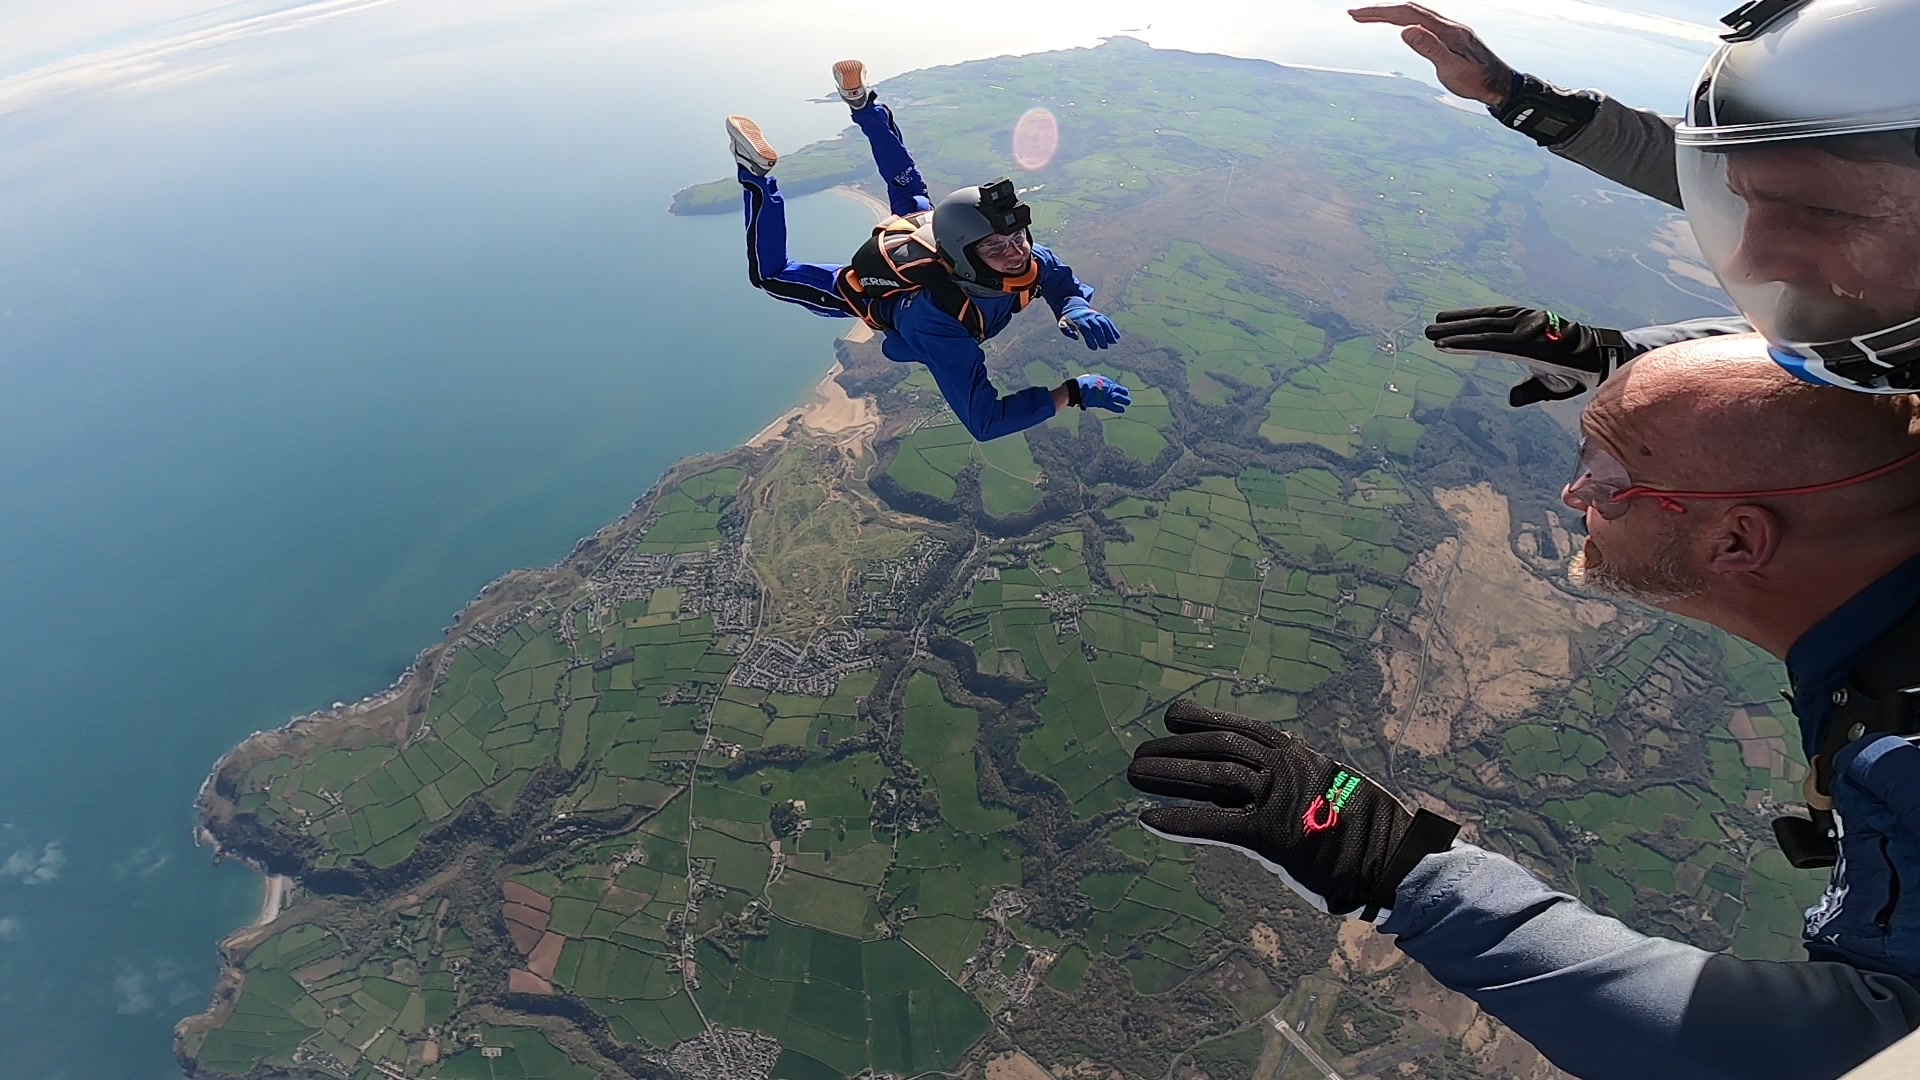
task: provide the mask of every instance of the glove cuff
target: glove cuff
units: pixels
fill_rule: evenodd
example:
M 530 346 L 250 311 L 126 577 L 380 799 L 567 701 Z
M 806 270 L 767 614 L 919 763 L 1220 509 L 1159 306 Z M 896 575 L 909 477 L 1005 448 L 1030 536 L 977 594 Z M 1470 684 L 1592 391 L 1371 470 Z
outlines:
M 1595 384 L 1609 377 L 1634 355 L 1632 347 L 1621 331 L 1609 329 L 1588 327 L 1588 331 L 1592 334 L 1597 357 L 1601 360 L 1603 367 Z
M 1069 406 L 1085 408 L 1081 387 L 1078 378 L 1066 380 L 1063 386 L 1067 393 Z
M 1391 910 L 1400 884 L 1424 856 L 1448 850 L 1460 830 L 1459 824 L 1423 809 L 1416 812 L 1409 827 L 1384 868 L 1360 917 L 1369 922 L 1375 922 L 1382 911 Z
M 1521 408 L 1545 401 L 1559 401 L 1579 396 L 1591 389 L 1587 385 L 1577 383 L 1569 389 L 1553 389 L 1542 378 L 1535 376 L 1509 388 L 1509 407 Z
M 1529 74 L 1516 71 L 1507 98 L 1498 105 L 1488 107 L 1489 113 L 1505 126 L 1520 132 L 1544 147 L 1554 147 L 1576 136 L 1596 115 L 1601 100 L 1593 91 L 1568 91 Z

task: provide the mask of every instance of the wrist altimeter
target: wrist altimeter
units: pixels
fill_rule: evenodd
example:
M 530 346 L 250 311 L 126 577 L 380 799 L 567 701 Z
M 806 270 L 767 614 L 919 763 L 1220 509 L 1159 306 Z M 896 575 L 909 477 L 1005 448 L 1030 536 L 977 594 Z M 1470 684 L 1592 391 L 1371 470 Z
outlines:
M 1489 107 L 1489 112 L 1502 124 L 1527 136 L 1542 146 L 1554 146 L 1574 136 L 1594 117 L 1599 105 L 1599 97 L 1591 91 L 1567 91 L 1525 73 L 1516 73 L 1512 90 L 1502 104 Z

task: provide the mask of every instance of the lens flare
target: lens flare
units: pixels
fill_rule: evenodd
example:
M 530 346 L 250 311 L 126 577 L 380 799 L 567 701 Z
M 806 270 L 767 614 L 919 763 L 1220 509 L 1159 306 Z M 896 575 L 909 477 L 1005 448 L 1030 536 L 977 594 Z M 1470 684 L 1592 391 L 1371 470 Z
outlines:
M 1058 149 L 1059 139 L 1058 123 L 1053 114 L 1045 108 L 1035 107 L 1026 111 L 1016 123 L 1013 134 L 1012 147 L 1015 162 L 1025 171 L 1038 171 L 1050 163 Z

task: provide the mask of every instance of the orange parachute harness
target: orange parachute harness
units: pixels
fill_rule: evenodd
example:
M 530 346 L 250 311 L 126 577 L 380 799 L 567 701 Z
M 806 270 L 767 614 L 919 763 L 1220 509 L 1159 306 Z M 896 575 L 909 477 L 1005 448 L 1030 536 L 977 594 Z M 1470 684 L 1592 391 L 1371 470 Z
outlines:
M 923 289 L 943 311 L 954 317 L 979 342 L 988 338 L 984 315 L 952 275 L 947 265 L 927 240 L 933 212 L 924 211 L 883 221 L 835 278 L 835 290 L 871 328 L 884 333 L 893 328 L 878 315 L 879 301 Z M 1030 260 L 1025 272 L 1005 279 L 1002 288 L 1014 298 L 1014 313 L 1024 309 L 1036 295 L 1039 272 L 1037 260 Z

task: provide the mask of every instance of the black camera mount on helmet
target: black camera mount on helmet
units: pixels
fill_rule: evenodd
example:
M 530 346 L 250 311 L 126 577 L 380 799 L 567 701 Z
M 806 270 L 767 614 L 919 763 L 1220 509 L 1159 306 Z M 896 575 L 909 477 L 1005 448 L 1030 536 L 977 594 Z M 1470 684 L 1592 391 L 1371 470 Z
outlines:
M 995 233 L 1002 235 L 1013 235 L 1031 227 L 1031 208 L 1020 202 L 1011 179 L 1003 177 L 980 187 L 978 207 Z

